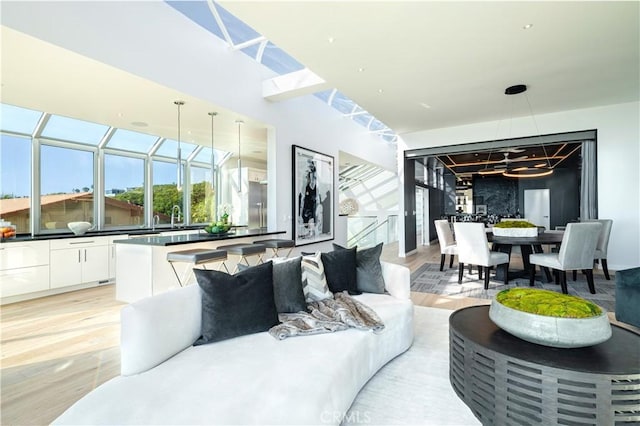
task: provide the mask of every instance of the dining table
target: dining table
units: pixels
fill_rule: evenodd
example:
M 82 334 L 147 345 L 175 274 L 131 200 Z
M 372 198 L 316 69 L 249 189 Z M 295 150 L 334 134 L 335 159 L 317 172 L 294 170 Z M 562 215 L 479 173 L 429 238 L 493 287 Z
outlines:
M 492 232 L 487 233 L 487 240 L 492 243 L 492 250 L 507 253 L 511 259 L 512 248 L 519 245 L 522 257 L 523 265 L 523 270 L 515 270 L 509 269 L 509 279 L 514 278 L 529 277 L 532 266 L 529 260 L 529 256 L 533 253 L 544 253 L 543 245 L 549 245 L 554 246 L 559 249 L 563 237 L 564 231 L 547 231 L 539 233 L 536 237 L 525 237 L 495 236 Z M 504 280 L 504 274 L 509 264 L 504 265 L 498 265 L 496 268 L 496 280 Z M 544 282 L 553 282 L 552 277 L 548 268 L 543 268 L 544 274 L 540 279 Z

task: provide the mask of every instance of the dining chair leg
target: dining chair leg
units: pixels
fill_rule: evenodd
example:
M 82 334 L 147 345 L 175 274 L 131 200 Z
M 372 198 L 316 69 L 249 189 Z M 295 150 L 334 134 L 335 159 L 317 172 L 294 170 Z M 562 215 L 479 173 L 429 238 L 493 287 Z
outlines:
M 530 287 L 532 287 L 534 286 L 535 274 L 535 265 L 532 264 L 530 267 L 529 283 Z
M 596 293 L 594 284 L 593 275 L 593 271 L 591 270 L 586 270 L 585 272 L 587 277 L 587 281 L 590 293 L 593 294 L 595 294 Z
M 566 271 L 559 271 L 560 285 L 561 285 L 562 293 L 567 294 L 568 294 L 567 284 Z
M 560 275 L 560 271 L 554 269 L 553 271 L 554 281 L 556 285 L 557 285 L 561 284 Z
M 602 268 L 605 276 L 606 280 L 610 280 L 610 277 L 608 269 L 607 260 L 608 259 L 601 259 Z
M 491 267 L 485 267 L 479 266 L 479 270 L 481 271 L 484 270 L 484 289 L 487 290 L 488 290 L 489 286 L 489 279 L 490 271 Z
M 473 269 L 473 265 L 471 264 L 469 264 L 469 273 L 472 274 L 473 272 L 472 267 Z
M 443 271 L 444 262 L 445 262 L 446 255 L 443 253 L 442 255 L 441 253 L 440 266 L 440 271 Z
M 464 270 L 464 264 L 460 262 L 459 263 L 458 280 L 458 284 L 460 284 L 462 283 L 462 279 Z
M 454 255 L 453 254 L 451 255 L 450 256 L 449 268 L 452 268 L 453 266 Z
M 478 266 L 478 279 L 481 280 L 483 279 L 483 266 Z
M 578 271 L 574 270 L 572 272 L 572 277 L 573 281 L 576 281 L 577 277 L 577 272 Z
M 509 265 L 507 264 L 505 265 L 504 274 L 504 284 L 507 285 L 508 285 L 509 277 Z

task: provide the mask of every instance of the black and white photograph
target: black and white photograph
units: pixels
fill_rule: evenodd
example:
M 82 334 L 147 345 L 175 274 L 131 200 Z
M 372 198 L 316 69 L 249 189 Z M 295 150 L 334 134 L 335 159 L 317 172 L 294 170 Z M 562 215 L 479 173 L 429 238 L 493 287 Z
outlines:
M 334 208 L 333 203 L 334 157 L 295 145 L 292 148 L 293 168 L 293 201 L 294 211 L 292 215 L 294 219 L 293 228 L 294 239 L 296 246 L 334 239 Z

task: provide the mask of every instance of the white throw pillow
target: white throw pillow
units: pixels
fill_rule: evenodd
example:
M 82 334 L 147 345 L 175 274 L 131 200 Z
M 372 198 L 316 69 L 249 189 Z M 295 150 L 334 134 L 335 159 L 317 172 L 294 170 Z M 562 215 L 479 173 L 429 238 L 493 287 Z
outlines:
M 302 270 L 302 283 L 304 296 L 307 303 L 333 297 L 333 296 L 328 287 L 323 265 L 321 259 L 321 253 L 317 253 L 312 255 L 303 256 L 301 264 Z

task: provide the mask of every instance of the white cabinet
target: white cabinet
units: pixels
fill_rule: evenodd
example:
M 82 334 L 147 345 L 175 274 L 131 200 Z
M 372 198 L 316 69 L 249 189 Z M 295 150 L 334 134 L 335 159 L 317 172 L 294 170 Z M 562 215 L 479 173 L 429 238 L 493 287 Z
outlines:
M 22 294 L 35 292 L 49 289 L 49 241 L 27 241 L 21 242 L 0 243 L 0 295 L 4 298 Z
M 85 238 L 78 238 L 55 240 L 51 240 L 50 287 L 57 288 L 98 281 L 108 281 L 109 275 L 109 237 L 87 237 Z
M 128 234 L 119 235 L 110 237 L 108 237 L 109 246 L 108 246 L 109 254 L 108 252 L 109 260 L 109 272 L 108 277 L 110 280 L 114 280 L 116 275 L 116 244 L 114 244 L 114 240 L 128 239 Z

